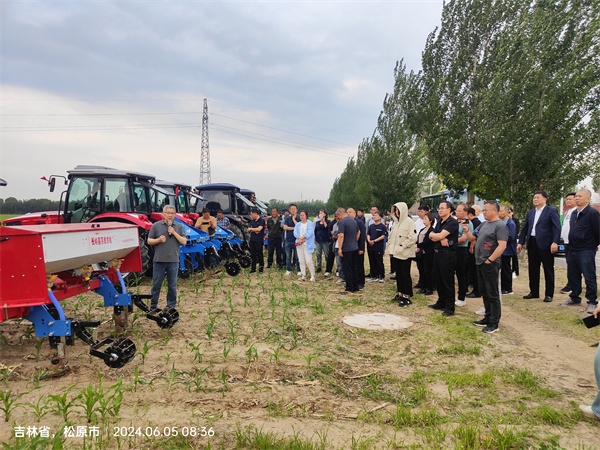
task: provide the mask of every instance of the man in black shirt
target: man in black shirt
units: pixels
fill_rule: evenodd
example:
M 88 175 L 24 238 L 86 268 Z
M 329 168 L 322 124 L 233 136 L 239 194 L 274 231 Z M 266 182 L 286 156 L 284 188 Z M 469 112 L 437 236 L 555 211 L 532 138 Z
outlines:
M 468 282 L 473 288 L 471 292 L 466 295 L 466 298 L 476 298 L 480 297 L 479 289 L 478 284 L 478 279 L 474 254 L 474 245 L 472 242 L 469 246 L 468 263 Z M 468 208 L 467 218 L 471 221 L 474 230 L 478 228 L 481 222 L 477 216 L 476 212 L 473 207 Z
M 358 278 L 356 261 L 358 250 L 358 235 L 359 233 L 357 221 L 348 216 L 344 208 L 339 208 L 336 212 L 335 217 L 338 222 L 338 253 L 341 258 L 342 264 L 342 269 L 344 273 L 346 285 L 345 294 L 350 294 L 359 291 L 357 280 Z
M 450 202 L 445 201 L 440 203 L 438 208 L 439 218 L 433 232 L 430 234 L 430 238 L 434 243 L 434 278 L 437 284 L 438 298 L 437 302 L 429 307 L 438 310 L 442 310 L 444 316 L 450 316 L 454 315 L 455 305 L 455 295 L 454 280 L 456 261 L 456 248 L 458 237 L 458 221 L 451 216 L 452 206 Z
M 357 215 L 353 208 L 348 208 L 347 212 L 350 217 L 355 219 L 357 223 L 359 232 L 358 243 L 358 251 L 356 261 L 357 272 L 358 280 L 357 278 L 358 289 L 360 290 L 364 288 L 365 280 L 365 270 L 364 266 L 366 238 L 367 231 L 366 230 L 364 215 L 363 214 L 362 220 Z
M 262 273 L 264 268 L 264 259 L 263 252 L 265 232 L 264 230 L 265 224 L 264 219 L 260 215 L 258 209 L 251 209 L 251 215 L 252 219 L 248 228 L 248 232 L 250 233 L 250 240 L 249 244 L 252 261 L 251 269 L 250 273 L 256 273 L 256 264 L 259 263 L 259 273 Z
M 272 208 L 271 218 L 270 216 L 267 221 L 268 237 L 268 249 L 267 268 L 272 267 L 274 254 L 276 251 L 276 264 L 279 269 L 283 269 L 285 257 L 283 256 L 282 235 L 283 230 L 282 227 L 282 219 L 277 208 Z

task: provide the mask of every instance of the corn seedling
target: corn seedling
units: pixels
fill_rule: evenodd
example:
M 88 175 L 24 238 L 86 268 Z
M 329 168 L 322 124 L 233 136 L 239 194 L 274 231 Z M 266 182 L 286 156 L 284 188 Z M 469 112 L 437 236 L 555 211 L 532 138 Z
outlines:
M 191 390 L 193 386 L 195 390 L 197 393 L 201 388 L 201 384 L 203 383 L 205 374 L 209 370 L 211 366 L 209 365 L 201 371 L 196 373 L 194 377 L 188 384 L 188 390 L 191 394 Z
M 52 410 L 66 422 L 70 421 L 68 417 L 75 403 L 78 400 L 79 396 L 75 396 L 68 400 L 68 396 L 70 392 L 77 385 L 72 385 L 61 395 L 57 395 L 49 394 L 50 398 L 54 403 Z
M 85 414 L 88 423 L 96 422 L 96 405 L 101 397 L 99 392 L 95 390 L 93 386 L 91 380 L 89 384 L 86 389 L 82 389 L 78 397 L 81 401 L 81 407 Z
M 238 321 L 227 318 L 227 322 L 230 330 L 231 340 L 232 345 L 236 344 L 237 337 L 236 328 L 238 325 Z
M 189 343 L 188 346 L 189 346 L 191 350 L 190 351 L 194 352 L 194 357 L 193 361 L 194 363 L 197 359 L 199 363 L 201 363 L 203 359 L 203 355 L 200 352 L 200 348 L 202 344 L 203 343 L 200 343 L 196 345 L 192 343 Z
M 254 345 L 251 345 L 246 352 L 246 360 L 248 364 L 250 364 L 258 360 L 258 353 Z
M 230 352 L 232 347 L 227 347 L 226 343 L 223 348 L 223 359 L 225 363 L 226 361 L 228 356 Z
M 271 364 L 274 357 L 277 364 L 278 363 L 280 350 L 282 347 L 282 345 L 280 343 L 276 349 L 275 349 L 273 353 L 270 357 L 269 359 Z
M 50 407 L 48 405 L 49 399 L 42 395 L 37 400 L 36 404 L 28 404 L 33 410 L 34 416 L 38 424 L 49 412 Z
M 137 390 L 137 386 L 140 385 L 148 385 L 152 383 L 150 382 L 143 378 L 140 378 L 139 373 L 139 368 L 137 365 L 134 369 L 134 376 L 132 380 L 131 381 L 133 391 L 136 392 Z
M 183 374 L 185 374 L 185 372 L 176 372 L 174 368 L 174 364 L 173 364 L 168 376 L 169 377 L 159 377 L 162 379 L 166 381 L 168 386 L 168 391 L 170 392 L 173 386 L 177 384 L 182 384 L 184 383 L 180 381 L 176 381 L 179 376 Z
M 24 334 L 21 335 L 19 339 L 19 342 L 21 342 L 23 338 L 27 339 L 28 341 L 32 339 L 35 332 L 35 328 L 33 325 L 29 325 L 26 329 L 24 333 Z
M 222 391 L 222 398 L 224 398 L 224 395 L 226 391 L 228 391 L 227 381 L 227 377 L 225 371 L 222 371 L 219 377 L 218 381 L 223 385 Z
M 0 405 L 0 409 L 4 412 L 5 422 L 9 421 L 11 416 L 15 409 L 24 403 L 17 403 L 17 400 L 21 397 L 27 393 L 22 393 L 14 395 L 12 390 L 7 391 L 0 391 L 0 399 L 1 403 Z
M 147 356 L 149 350 L 154 346 L 158 345 L 158 343 L 150 344 L 147 343 L 150 341 L 145 341 L 144 344 L 143 348 L 138 353 L 142 359 L 142 363 L 143 365 L 145 361 L 145 357 Z

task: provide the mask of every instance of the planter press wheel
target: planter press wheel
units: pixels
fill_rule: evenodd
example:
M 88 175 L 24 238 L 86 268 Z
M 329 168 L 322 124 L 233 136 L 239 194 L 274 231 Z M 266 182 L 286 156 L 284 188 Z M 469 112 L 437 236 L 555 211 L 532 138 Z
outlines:
M 241 265 L 237 262 L 226 262 L 224 265 L 226 271 L 228 275 L 233 276 L 235 276 L 239 274 L 241 270 Z
M 243 269 L 250 267 L 251 263 L 251 258 L 249 255 L 245 254 L 238 257 L 239 264 Z
M 110 358 L 104 361 L 106 365 L 112 368 L 121 368 L 135 357 L 136 349 L 135 344 L 130 339 L 124 338 L 120 338 L 104 350 L 104 354 L 110 355 Z
M 191 256 L 187 255 L 184 261 L 184 269 L 179 268 L 179 275 L 182 279 L 186 279 L 190 277 L 191 273 L 193 273 L 194 269 L 193 264 L 191 260 Z
M 167 329 L 173 327 L 179 320 L 179 312 L 175 308 L 171 308 L 167 307 L 158 313 L 159 320 L 157 323 L 160 328 Z

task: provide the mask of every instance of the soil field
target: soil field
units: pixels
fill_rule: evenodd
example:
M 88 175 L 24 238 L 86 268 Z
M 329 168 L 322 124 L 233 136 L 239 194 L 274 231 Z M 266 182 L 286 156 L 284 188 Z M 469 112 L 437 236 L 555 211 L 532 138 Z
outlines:
M 128 336 L 137 346 L 137 356 L 122 369 L 111 369 L 100 360 L 89 356 L 89 348 L 78 340 L 67 350 L 68 369 L 62 377 L 51 377 L 48 342 L 36 338 L 29 322 L 12 320 L 0 324 L 0 387 L 2 393 L 0 439 L 6 448 L 137 448 L 286 448 L 290 449 L 387 448 L 600 448 L 600 423 L 583 418 L 577 407 L 581 403 L 590 404 L 597 391 L 592 365 L 600 328 L 587 330 L 582 323 L 583 307 L 562 307 L 558 303 L 567 297 L 557 293 L 553 303 L 521 299 L 528 292 L 525 262 L 521 262 L 521 276 L 515 280 L 514 295 L 504 297 L 500 332 L 488 336 L 472 324 L 482 299 L 471 299 L 450 319 L 426 307 L 438 297 L 415 295 L 413 305 L 404 309 L 389 301 L 395 293 L 395 283 L 368 283 L 359 295 L 344 296 L 336 278 L 318 274 L 316 283 L 303 282 L 274 269 L 258 275 L 245 272 L 234 278 L 220 272 L 203 281 L 200 275 L 179 282 L 179 323 L 170 330 L 162 330 L 138 312 L 131 316 Z M 63 302 L 67 317 L 103 321 L 95 334 L 101 338 L 114 331 L 110 309 L 102 306 L 101 297 L 91 293 Z M 366 330 L 344 325 L 343 316 L 369 312 L 393 313 L 412 321 L 412 327 L 400 331 Z M 558 289 L 565 283 L 566 271 L 556 268 Z M 133 291 L 149 293 L 149 279 Z

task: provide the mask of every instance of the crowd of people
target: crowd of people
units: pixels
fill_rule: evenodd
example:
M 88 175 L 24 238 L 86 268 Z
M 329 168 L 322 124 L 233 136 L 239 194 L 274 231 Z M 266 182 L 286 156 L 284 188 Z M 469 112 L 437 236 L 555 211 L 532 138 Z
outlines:
M 264 238 L 268 229 L 267 268 L 275 267 L 284 270 L 287 277 L 295 271 L 301 280 L 315 281 L 315 274 L 324 270 L 324 277 L 332 276 L 335 263 L 338 283 L 346 285 L 342 295 L 351 295 L 364 289 L 366 282 L 385 283 L 384 253 L 389 254 L 391 279 L 396 281 L 397 292 L 392 301 L 403 307 L 411 306 L 415 288 L 428 297 L 437 291 L 437 301 L 427 306 L 447 317 L 454 315 L 456 306 L 465 306 L 467 298 L 483 297 L 483 307 L 474 313 L 484 317 L 472 323 L 487 333 L 498 332 L 501 315 L 501 295 L 513 295 L 512 280 L 519 276 L 518 254 L 526 247 L 528 260 L 529 292 L 523 299 L 540 299 L 540 269 L 544 270 L 544 303 L 553 302 L 555 290 L 554 258 L 562 239 L 565 250 L 568 283 L 559 292 L 570 296 L 560 304 L 566 307 L 582 304 L 582 276 L 586 286 L 587 312 L 597 317 L 600 313 L 597 298 L 596 252 L 600 243 L 600 212 L 590 206 L 591 191 L 583 189 L 565 196 L 566 208 L 562 225 L 557 209 L 547 204 L 548 196 L 544 191 L 535 192 L 532 199 L 533 208 L 529 210 L 521 227 L 509 205 L 499 205 L 494 201 L 485 202 L 482 210 L 478 205 L 454 204 L 448 201 L 440 202 L 436 214 L 426 205 L 420 205 L 416 221 L 409 215 L 407 203 L 398 202 L 384 215 L 378 206 L 373 205 L 368 223 L 362 209 L 338 208 L 331 221 L 323 209 L 311 222 L 307 211 L 298 211 L 297 205 L 291 204 L 280 212 L 274 207 L 266 221 L 255 208 L 251 212 L 249 247 L 252 261 L 250 273 L 264 270 Z M 173 210 L 171 206 L 165 212 L 165 223 L 159 222 L 151 230 L 148 244 L 156 246 L 151 307 L 156 308 L 161 284 L 166 274 L 168 281 L 167 306 L 173 306 L 176 274 L 177 263 L 165 264 L 166 259 L 175 259 L 176 247 L 183 239 L 181 231 L 172 221 Z M 216 219 L 205 209 L 195 225 L 212 235 L 217 226 L 228 228 L 227 220 L 220 210 Z M 600 393 L 591 406 L 582 406 L 583 413 L 591 417 L 600 417 Z M 416 261 L 419 275 L 415 287 L 411 274 L 412 261 Z M 596 375 L 600 378 L 600 349 L 595 358 Z M 365 274 L 365 251 L 368 256 L 370 273 Z M 316 252 L 316 268 L 312 258 Z

